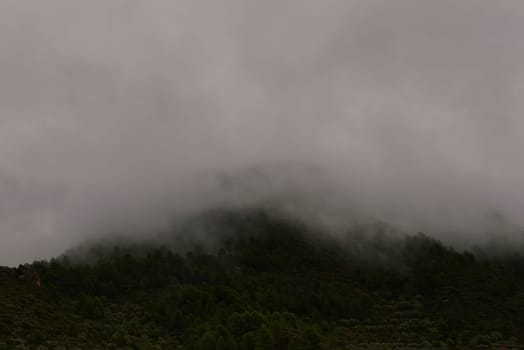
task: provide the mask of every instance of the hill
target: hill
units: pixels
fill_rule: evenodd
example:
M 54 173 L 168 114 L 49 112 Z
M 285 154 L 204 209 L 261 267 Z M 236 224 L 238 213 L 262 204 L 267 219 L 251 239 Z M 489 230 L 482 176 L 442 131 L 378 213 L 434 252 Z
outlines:
M 480 258 L 469 252 L 458 252 L 422 234 L 393 238 L 378 234 L 371 236 L 354 232 L 343 241 L 316 232 L 300 223 L 267 211 L 217 211 L 198 218 L 182 229 L 187 235 L 179 234 L 165 245 L 124 243 L 118 245 L 98 244 L 83 252 L 73 251 L 61 257 L 12 268 L 0 268 L 0 349 L 229 349 L 452 349 L 491 348 L 498 349 L 519 349 L 524 340 L 524 260 L 521 256 Z M 197 232 L 212 229 L 212 239 L 190 240 Z

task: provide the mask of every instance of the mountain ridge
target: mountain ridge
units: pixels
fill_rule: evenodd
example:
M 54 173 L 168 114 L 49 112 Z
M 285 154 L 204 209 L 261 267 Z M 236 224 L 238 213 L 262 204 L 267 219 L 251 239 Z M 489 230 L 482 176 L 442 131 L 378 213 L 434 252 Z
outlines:
M 377 230 L 375 237 L 356 235 L 344 245 L 332 237 L 322 235 L 299 221 L 266 211 L 220 211 L 202 216 L 197 226 L 185 225 L 187 235 L 206 227 L 212 227 L 215 241 L 206 247 L 198 242 L 178 251 L 168 244 L 143 246 L 134 242 L 127 245 L 93 246 L 95 259 L 74 259 L 74 250 L 58 258 L 0 270 L 0 276 L 7 275 L 7 283 L 0 283 L 0 349 L 246 349 L 312 349 L 449 348 L 458 349 L 481 348 L 520 348 L 524 337 L 524 316 L 519 311 L 524 305 L 524 258 L 517 256 L 498 258 L 477 257 L 470 252 L 458 252 L 423 234 L 391 240 Z M 371 261 L 381 255 L 383 260 Z M 374 252 L 375 256 L 361 253 Z

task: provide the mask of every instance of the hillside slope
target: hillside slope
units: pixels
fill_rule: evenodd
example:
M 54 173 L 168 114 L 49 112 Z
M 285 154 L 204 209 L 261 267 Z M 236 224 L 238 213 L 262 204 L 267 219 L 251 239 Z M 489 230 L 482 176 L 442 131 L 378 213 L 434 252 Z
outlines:
M 0 271 L 0 349 L 345 349 L 407 349 L 434 348 L 466 349 L 477 348 L 518 349 L 524 338 L 524 258 L 517 256 L 504 259 L 479 259 L 469 252 L 459 253 L 421 234 L 385 243 L 383 237 L 365 238 L 357 235 L 344 246 L 321 235 L 316 235 L 300 224 L 268 213 L 255 211 L 244 213 L 223 212 L 206 218 L 206 225 L 216 228 L 213 246 L 195 246 L 185 251 L 177 251 L 168 246 L 143 246 L 131 244 L 118 246 L 99 245 L 91 248 L 91 261 L 80 261 L 72 255 Z

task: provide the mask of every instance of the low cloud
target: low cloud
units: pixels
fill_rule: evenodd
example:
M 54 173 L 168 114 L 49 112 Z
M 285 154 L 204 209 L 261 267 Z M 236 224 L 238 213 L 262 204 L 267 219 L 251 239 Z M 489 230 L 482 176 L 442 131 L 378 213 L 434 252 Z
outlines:
M 272 202 L 299 216 L 312 218 L 336 230 L 355 220 L 381 220 L 409 231 L 427 231 L 454 244 L 478 243 L 497 230 L 516 240 L 524 223 L 523 103 L 524 79 L 524 6 L 516 1 L 375 1 L 234 1 L 24 1 L 9 1 L 0 6 L 0 264 L 14 264 L 54 255 L 83 240 L 112 232 L 152 232 L 163 229 L 175 218 L 220 205 L 244 206 Z

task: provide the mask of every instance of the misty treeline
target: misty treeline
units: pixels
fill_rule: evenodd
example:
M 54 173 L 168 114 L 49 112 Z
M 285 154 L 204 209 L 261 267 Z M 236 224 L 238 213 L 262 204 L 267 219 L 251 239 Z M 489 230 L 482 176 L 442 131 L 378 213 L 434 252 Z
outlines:
M 480 257 L 469 252 L 458 252 L 423 234 L 394 238 L 354 234 L 344 243 L 316 233 L 301 223 L 269 212 L 268 211 L 220 212 L 201 217 L 185 229 L 190 232 L 213 228 L 213 244 L 206 246 L 196 243 L 191 247 L 178 251 L 169 245 L 122 243 L 118 245 L 99 244 L 87 248 L 89 257 L 74 251 L 58 258 L 9 269 L 0 282 L 0 349 L 204 349 L 231 350 L 258 349 L 338 349 L 443 348 L 464 349 L 484 347 L 499 348 L 517 346 L 524 338 L 524 258 L 517 255 L 495 258 Z

